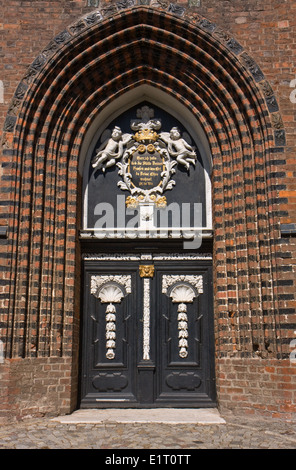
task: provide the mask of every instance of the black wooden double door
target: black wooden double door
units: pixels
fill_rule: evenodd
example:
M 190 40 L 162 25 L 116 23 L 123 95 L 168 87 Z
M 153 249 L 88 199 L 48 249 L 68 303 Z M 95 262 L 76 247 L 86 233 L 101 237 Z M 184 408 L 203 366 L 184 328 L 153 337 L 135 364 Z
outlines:
M 82 317 L 82 332 L 81 408 L 118 407 L 204 407 L 215 406 L 214 358 L 212 300 L 212 273 L 211 260 L 188 257 L 157 255 L 131 256 L 120 255 L 108 256 L 87 257 L 84 261 L 84 297 Z

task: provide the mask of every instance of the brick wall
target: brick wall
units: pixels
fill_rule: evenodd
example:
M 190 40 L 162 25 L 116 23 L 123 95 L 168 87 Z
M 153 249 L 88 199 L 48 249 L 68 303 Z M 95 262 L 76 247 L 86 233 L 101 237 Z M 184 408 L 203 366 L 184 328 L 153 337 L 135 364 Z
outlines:
M 68 413 L 74 409 L 77 404 L 77 386 L 73 382 L 72 359 L 66 358 L 16 358 L 5 361 L 5 365 L 0 365 L 0 394 L 1 398 L 0 417 L 0 423 L 12 419 L 20 419 L 31 416 L 40 417 L 45 416 L 53 416 Z
M 253 358 L 245 361 L 235 358 L 219 359 L 216 364 L 219 370 L 218 379 L 218 392 L 221 411 L 230 410 L 235 414 L 241 415 L 245 413 L 251 416 L 256 416 L 259 414 L 264 417 L 283 418 L 290 420 L 295 420 L 295 406 L 296 394 L 295 390 L 296 378 L 296 370 L 295 363 L 291 364 L 290 360 L 260 359 Z
M 79 322 L 79 247 L 77 241 L 77 215 L 79 208 L 77 197 L 77 171 L 79 148 L 88 127 L 99 111 L 113 98 L 140 83 L 147 83 L 166 90 L 188 106 L 201 123 L 209 138 L 214 162 L 212 179 L 213 189 L 215 322 L 218 392 L 220 405 L 232 408 L 271 411 L 288 417 L 295 406 L 295 396 L 291 390 L 295 384 L 289 375 L 296 365 L 289 366 L 290 345 L 295 336 L 295 185 L 295 104 L 291 100 L 291 82 L 295 78 L 295 3 L 291 2 L 244 0 L 201 0 L 201 7 L 189 7 L 186 1 L 177 4 L 153 0 L 138 8 L 134 2 L 111 2 L 88 6 L 87 1 L 20 1 L 0 2 L 3 19 L 0 28 L 0 78 L 4 86 L 4 102 L 0 104 L 0 131 L 2 136 L 0 215 L 0 226 L 8 237 L 0 239 L 1 272 L 0 278 L 1 334 L 6 353 L 3 381 L 12 391 L 15 378 L 20 376 L 28 388 L 30 372 L 34 375 L 42 362 L 67 365 L 71 380 L 71 393 L 75 396 L 77 385 Z M 235 392 L 240 377 L 237 363 L 242 366 L 245 381 L 252 367 L 266 378 L 259 394 L 240 387 L 242 393 Z M 18 397 L 5 390 L 3 406 L 21 415 L 28 408 L 26 390 L 18 389 Z M 70 410 L 75 400 L 68 398 L 67 406 L 57 389 L 52 389 L 48 412 Z M 277 379 L 286 376 L 286 380 L 280 380 L 282 394 L 277 402 L 269 393 Z M 33 407 L 45 411 L 43 399 L 40 394 Z M 150 45 L 143 53 L 141 37 Z M 62 370 L 56 370 L 57 383 L 62 379 Z M 260 409 L 264 392 L 269 401 Z M 267 367 L 275 368 L 275 374 L 267 373 Z M 28 372 L 20 373 L 22 362 Z M 38 396 L 35 384 L 31 390 Z

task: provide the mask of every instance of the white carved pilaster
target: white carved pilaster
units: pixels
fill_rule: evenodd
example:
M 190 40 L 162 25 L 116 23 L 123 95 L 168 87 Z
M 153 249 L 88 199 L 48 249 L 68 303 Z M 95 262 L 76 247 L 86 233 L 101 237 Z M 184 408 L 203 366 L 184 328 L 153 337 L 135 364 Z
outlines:
M 142 279 L 144 284 L 143 306 L 143 360 L 149 360 L 150 358 L 150 279 L 146 277 Z

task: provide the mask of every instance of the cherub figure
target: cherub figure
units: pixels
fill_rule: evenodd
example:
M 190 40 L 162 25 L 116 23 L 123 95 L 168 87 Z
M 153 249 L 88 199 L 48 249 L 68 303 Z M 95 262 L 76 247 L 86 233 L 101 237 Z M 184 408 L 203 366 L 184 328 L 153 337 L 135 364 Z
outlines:
M 108 140 L 103 142 L 101 146 L 96 150 L 96 154 L 92 161 L 92 167 L 98 169 L 102 168 L 103 173 L 107 170 L 105 169 L 114 165 L 118 159 L 122 157 L 124 149 L 124 145 L 126 145 L 133 137 L 129 134 L 122 134 L 121 129 L 117 126 L 115 126 L 112 132 L 111 136 Z M 106 164 L 103 166 L 104 162 Z
M 160 132 L 160 137 L 164 142 L 168 144 L 168 151 L 170 155 L 174 158 L 176 158 L 177 162 L 185 166 L 189 171 L 190 163 L 195 165 L 197 157 L 195 152 L 193 148 L 181 137 L 181 133 L 177 127 L 173 127 L 169 133 L 165 132 Z

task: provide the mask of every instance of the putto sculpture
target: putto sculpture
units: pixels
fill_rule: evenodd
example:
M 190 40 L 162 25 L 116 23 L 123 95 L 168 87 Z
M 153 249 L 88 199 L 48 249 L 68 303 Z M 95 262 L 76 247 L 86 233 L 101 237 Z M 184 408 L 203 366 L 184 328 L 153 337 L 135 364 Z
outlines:
M 119 126 L 115 126 L 112 132 L 111 136 L 108 140 L 103 142 L 101 146 L 97 149 L 96 154 L 92 161 L 92 167 L 98 169 L 102 169 L 102 173 L 106 171 L 106 169 L 114 165 L 122 156 L 124 151 L 124 147 L 128 142 L 132 140 L 132 134 L 123 134 Z
M 168 152 L 172 158 L 176 158 L 177 162 L 185 166 L 188 171 L 191 163 L 195 166 L 196 158 L 196 154 L 194 150 L 181 136 L 180 130 L 176 127 L 173 127 L 169 133 L 163 132 L 160 133 L 160 137 L 164 142 L 168 144 Z

